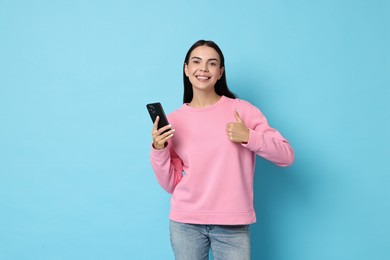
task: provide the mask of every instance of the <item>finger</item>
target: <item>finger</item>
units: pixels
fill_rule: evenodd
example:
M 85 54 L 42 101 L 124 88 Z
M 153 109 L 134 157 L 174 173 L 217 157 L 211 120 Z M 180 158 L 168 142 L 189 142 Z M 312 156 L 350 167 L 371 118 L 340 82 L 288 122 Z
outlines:
M 158 135 L 153 138 L 153 140 L 155 148 L 160 149 L 164 148 L 167 141 L 169 141 L 174 135 L 175 130 L 173 129 L 161 135 Z
M 228 133 L 232 131 L 233 131 L 233 123 L 229 123 L 227 124 L 226 125 L 226 130 Z
M 157 116 L 154 122 L 153 126 L 153 130 L 154 132 L 157 131 L 158 128 L 159 116 Z
M 173 135 L 175 131 L 176 130 L 172 129 L 170 131 L 168 127 L 168 129 L 169 131 L 164 132 L 164 130 L 162 127 L 161 129 L 160 129 L 152 134 L 153 140 L 156 143 L 166 142 L 163 140 L 170 135 L 174 136 Z M 163 132 L 161 132 L 162 130 Z
M 165 133 L 165 135 L 163 139 L 162 140 L 164 143 L 171 139 L 174 135 L 173 132 L 175 131 L 172 131 Z
M 242 123 L 243 121 L 238 112 L 237 111 L 236 109 L 234 112 L 234 115 L 236 119 L 236 121 Z
M 172 126 L 170 125 L 166 125 L 166 126 L 159 128 L 157 132 L 160 134 L 161 134 L 166 131 L 170 130 Z

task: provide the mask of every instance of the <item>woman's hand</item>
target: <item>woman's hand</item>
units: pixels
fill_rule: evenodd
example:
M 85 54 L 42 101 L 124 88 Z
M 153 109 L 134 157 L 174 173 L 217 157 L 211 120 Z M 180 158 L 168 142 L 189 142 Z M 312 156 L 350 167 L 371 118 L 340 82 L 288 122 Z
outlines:
M 158 115 L 153 125 L 152 133 L 153 143 L 153 147 L 158 150 L 165 148 L 166 144 L 166 142 L 172 138 L 175 130 L 170 128 L 172 127 L 171 125 L 167 125 L 159 129 L 157 129 L 159 120 L 160 119 Z M 164 133 L 163 134 L 164 131 L 168 131 Z
M 236 117 L 236 122 L 232 122 L 227 124 L 226 129 L 229 140 L 233 142 L 243 143 L 247 143 L 249 140 L 249 135 L 250 131 L 249 130 L 246 126 L 244 122 L 235 109 L 234 113 L 235 119 Z

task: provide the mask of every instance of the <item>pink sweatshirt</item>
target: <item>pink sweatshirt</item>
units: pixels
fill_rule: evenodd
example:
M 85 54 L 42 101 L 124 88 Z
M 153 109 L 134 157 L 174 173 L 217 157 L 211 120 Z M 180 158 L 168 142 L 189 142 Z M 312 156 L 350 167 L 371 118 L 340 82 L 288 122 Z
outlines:
M 292 148 L 279 132 L 269 126 L 265 117 L 257 108 L 246 101 L 238 99 L 231 99 L 223 96 L 218 102 L 206 108 L 192 108 L 185 104 L 179 109 L 168 115 L 168 119 L 175 132 L 174 136 L 168 143 L 167 147 L 161 150 L 151 149 L 151 163 L 158 182 L 167 192 L 171 193 L 171 204 L 170 219 L 181 223 L 234 225 L 255 223 L 256 219 L 253 203 L 253 180 L 256 154 L 281 166 L 288 166 L 294 161 L 294 154 Z M 235 122 L 234 111 L 236 109 L 246 125 L 250 130 L 250 137 L 247 144 L 235 143 L 229 140 L 226 133 L 226 123 Z

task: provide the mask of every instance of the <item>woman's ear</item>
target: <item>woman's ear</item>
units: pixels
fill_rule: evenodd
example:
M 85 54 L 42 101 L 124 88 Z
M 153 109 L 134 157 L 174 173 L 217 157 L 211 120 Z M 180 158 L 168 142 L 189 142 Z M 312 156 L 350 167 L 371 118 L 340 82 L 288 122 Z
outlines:
M 184 71 L 186 76 L 188 77 L 188 67 L 186 63 L 184 63 Z
M 224 72 L 224 67 L 221 67 L 220 71 L 220 75 L 218 79 L 219 80 L 222 76 Z

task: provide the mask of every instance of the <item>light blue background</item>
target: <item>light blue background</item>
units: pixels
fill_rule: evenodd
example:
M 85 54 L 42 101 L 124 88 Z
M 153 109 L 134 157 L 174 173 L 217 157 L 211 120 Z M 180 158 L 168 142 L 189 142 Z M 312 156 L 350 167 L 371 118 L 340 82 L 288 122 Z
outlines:
M 0 0 L 0 260 L 74 259 L 172 259 L 168 229 L 169 195 L 158 186 L 149 163 L 151 122 L 145 108 L 147 102 L 161 101 L 168 113 L 179 107 L 182 99 L 182 63 L 187 50 L 197 39 L 211 39 L 217 42 L 225 53 L 228 84 L 235 93 L 259 107 L 267 117 L 271 125 L 280 130 L 295 148 L 296 160 L 291 168 L 279 168 L 259 158 L 255 182 L 255 204 L 259 221 L 252 226 L 252 259 L 281 260 L 345 260 L 390 259 L 390 171 L 389 167 L 390 99 L 390 2 L 385 0 L 270 1 L 181 1 L 177 0 L 157 1 L 41 1 Z

